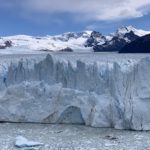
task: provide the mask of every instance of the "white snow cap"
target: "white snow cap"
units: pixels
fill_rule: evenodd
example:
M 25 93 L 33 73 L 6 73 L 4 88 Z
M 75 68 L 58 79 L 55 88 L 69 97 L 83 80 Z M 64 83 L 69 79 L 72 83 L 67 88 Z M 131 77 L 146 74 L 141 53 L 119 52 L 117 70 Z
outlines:
M 133 31 L 135 35 L 140 36 L 140 37 L 146 35 L 146 34 L 150 34 L 150 31 L 145 31 L 141 29 L 137 29 L 130 25 L 131 26 L 122 26 L 122 27 L 118 29 L 116 33 L 119 34 L 125 34 L 130 32 Z

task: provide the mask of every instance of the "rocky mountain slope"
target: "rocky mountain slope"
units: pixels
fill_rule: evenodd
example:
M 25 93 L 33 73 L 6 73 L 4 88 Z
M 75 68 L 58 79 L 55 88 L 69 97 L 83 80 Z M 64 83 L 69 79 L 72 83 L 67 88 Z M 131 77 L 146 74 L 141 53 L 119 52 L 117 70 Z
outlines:
M 134 41 L 124 46 L 119 52 L 122 53 L 150 53 L 150 34 L 149 34 L 147 35 L 146 35 L 137 39 Z

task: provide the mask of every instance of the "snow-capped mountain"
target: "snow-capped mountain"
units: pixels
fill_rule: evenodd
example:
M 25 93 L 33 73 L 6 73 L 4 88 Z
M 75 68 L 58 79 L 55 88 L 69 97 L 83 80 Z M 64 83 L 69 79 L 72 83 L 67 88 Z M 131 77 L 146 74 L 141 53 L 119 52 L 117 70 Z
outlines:
M 136 35 L 140 37 L 146 35 L 146 34 L 150 34 L 150 31 L 146 31 L 139 29 L 137 29 L 132 26 L 126 26 L 128 27 L 124 26 L 120 28 L 119 28 L 115 34 L 120 36 L 126 34 L 126 33 L 130 33 L 131 31 Z
M 26 53 L 30 53 L 46 51 L 64 51 L 68 49 L 68 48 L 71 49 L 76 52 L 83 52 L 81 51 L 87 52 L 92 51 L 92 48 L 90 47 L 86 48 L 84 45 L 88 38 L 90 38 L 91 32 L 93 31 L 83 31 L 85 32 L 77 33 L 72 32 L 61 34 L 63 35 L 50 36 L 40 37 L 36 37 L 24 35 L 18 35 L 14 36 L 2 37 L 0 39 L 0 47 L 1 51 L 0 51 L 1 53 L 3 48 L 4 53 L 7 53 L 8 51 L 17 53 L 21 52 Z M 7 47 L 7 52 L 6 50 Z M 11 44 L 8 44 L 9 43 Z
M 92 31 L 94 32 L 91 32 L 91 35 L 87 40 L 85 44 L 86 47 L 91 47 L 95 46 L 99 44 L 100 45 L 104 44 L 106 41 L 106 37 L 104 36 L 100 33 L 96 31 Z
M 108 36 L 106 36 L 106 40 L 105 43 L 101 44 L 98 44 L 93 47 L 94 51 L 100 52 L 103 51 L 118 51 L 122 49 L 125 45 L 135 40 L 140 37 L 150 33 L 150 31 L 146 31 L 134 28 L 135 27 L 129 26 L 127 27 L 123 27 L 119 28 L 116 32 L 111 34 Z
M 18 35 L 14 36 L 2 37 L 0 39 L 0 53 L 12 53 L 39 53 L 47 51 L 54 51 L 85 52 L 93 52 L 91 51 L 99 52 L 103 51 L 104 52 L 110 51 L 110 52 L 114 51 L 118 51 L 122 48 L 127 44 L 135 40 L 140 37 L 150 33 L 150 31 L 146 31 L 138 29 L 136 29 L 131 26 L 127 26 L 129 27 L 123 27 L 119 28 L 116 32 L 111 34 L 107 36 L 105 36 L 100 33 L 96 31 L 86 31 L 77 33 L 73 32 L 70 32 L 59 35 L 53 36 L 36 37 L 24 35 Z

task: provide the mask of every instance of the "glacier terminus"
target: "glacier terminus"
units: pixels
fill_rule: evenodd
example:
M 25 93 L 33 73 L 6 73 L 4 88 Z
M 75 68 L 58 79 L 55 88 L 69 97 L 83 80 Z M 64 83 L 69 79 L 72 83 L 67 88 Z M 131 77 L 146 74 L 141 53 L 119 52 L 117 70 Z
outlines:
M 128 54 L 104 53 L 73 53 L 65 53 L 49 53 L 48 55 L 44 54 L 16 55 L 0 55 L 0 122 L 19 122 L 42 123 L 52 123 L 75 124 L 81 124 L 94 127 L 109 127 L 119 129 L 144 130 L 150 130 L 150 82 L 149 78 L 150 76 L 150 59 L 149 55 L 143 54 L 136 55 Z

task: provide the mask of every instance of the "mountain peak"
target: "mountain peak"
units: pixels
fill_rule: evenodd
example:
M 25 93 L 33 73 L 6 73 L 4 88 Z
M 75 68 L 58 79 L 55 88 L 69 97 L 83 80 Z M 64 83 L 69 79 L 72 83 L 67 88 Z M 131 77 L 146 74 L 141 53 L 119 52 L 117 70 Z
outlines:
M 133 28 L 132 26 L 123 26 L 119 28 L 118 28 L 116 33 L 121 34 L 123 34 L 131 31 Z
M 124 35 L 131 32 L 131 31 L 136 35 L 140 37 L 146 35 L 146 34 L 150 34 L 150 31 L 145 31 L 140 29 L 136 29 L 136 28 L 130 25 L 131 26 L 123 26 L 118 29 L 115 34 L 118 35 Z
M 83 31 L 81 32 L 68 32 L 58 35 L 51 37 L 55 40 L 68 41 L 74 39 L 85 38 L 83 39 L 88 38 L 89 38 L 92 32 L 93 31 Z

